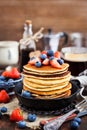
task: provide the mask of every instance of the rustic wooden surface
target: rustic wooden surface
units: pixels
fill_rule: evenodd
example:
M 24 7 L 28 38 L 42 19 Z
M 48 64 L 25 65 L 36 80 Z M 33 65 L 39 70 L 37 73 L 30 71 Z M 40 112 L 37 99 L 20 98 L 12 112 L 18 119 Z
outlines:
M 20 107 L 18 103 L 18 100 L 13 96 L 9 103 L 5 104 L 1 103 L 3 104 L 0 104 L 0 107 L 4 106 L 7 107 L 8 110 L 7 113 L 3 114 L 3 115 L 0 119 L 0 130 L 21 130 L 16 126 L 18 125 L 14 122 L 11 122 L 9 119 L 9 117 L 13 109 Z M 25 111 L 23 111 L 23 115 L 25 122 L 26 120 L 26 125 L 29 126 L 24 129 L 29 130 L 41 130 L 43 129 L 39 127 L 39 122 L 42 120 L 46 120 L 50 118 L 51 118 L 51 116 L 47 116 L 41 115 L 42 116 L 37 115 L 37 118 L 35 122 L 29 122 L 25 119 L 27 119 L 27 114 L 29 114 Z M 81 117 L 82 121 L 78 130 L 87 130 L 87 115 L 83 117 Z M 71 130 L 70 127 L 70 121 L 69 121 L 65 123 L 58 129 L 61 130 Z M 81 97 L 78 97 L 77 99 L 78 101 L 81 100 Z
M 62 31 L 71 32 L 82 32 L 86 33 L 87 31 L 87 0 L 48 0 L 0 0 L 0 40 L 18 40 L 22 37 L 23 27 L 23 23 L 24 23 L 26 19 L 31 19 L 33 23 L 33 27 L 34 31 L 36 31 L 42 27 L 42 26 L 46 28 L 44 29 L 51 28 L 56 32 Z
M 9 121 L 9 116 L 8 115 L 5 115 L 5 116 L 4 115 L 2 119 L 0 119 L 0 130 L 22 130 L 18 128 L 16 123 L 13 123 Z M 78 128 L 78 130 L 87 130 L 87 116 L 86 116 L 82 118 L 82 121 L 79 128 Z M 72 130 L 70 129 L 70 122 L 64 123 L 59 130 Z M 27 127 L 25 128 L 26 130 L 33 130 L 33 129 Z M 42 130 L 38 128 L 36 130 Z M 35 130 L 35 129 L 34 130 Z

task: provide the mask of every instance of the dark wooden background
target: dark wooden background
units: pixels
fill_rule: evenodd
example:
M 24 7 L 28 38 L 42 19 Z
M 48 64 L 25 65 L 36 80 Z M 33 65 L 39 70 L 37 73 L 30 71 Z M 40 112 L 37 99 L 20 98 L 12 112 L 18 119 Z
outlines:
M 87 0 L 0 0 L 0 40 L 18 40 L 22 37 L 23 29 L 23 25 L 26 19 L 31 19 L 33 23 L 33 31 L 35 32 L 41 28 L 42 26 L 46 29 L 51 28 L 56 32 L 62 31 L 69 32 L 79 32 L 86 33 L 87 31 Z

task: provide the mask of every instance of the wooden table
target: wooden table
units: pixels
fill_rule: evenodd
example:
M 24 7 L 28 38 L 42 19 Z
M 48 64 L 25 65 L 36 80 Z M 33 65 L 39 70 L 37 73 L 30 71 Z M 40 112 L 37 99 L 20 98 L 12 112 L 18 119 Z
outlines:
M 6 114 L 4 114 L 0 120 L 0 130 L 21 130 L 16 126 L 18 125 L 14 122 L 11 122 L 9 119 L 9 115 L 11 114 L 8 114 L 9 112 Z M 9 109 L 12 110 L 14 108 L 19 106 L 17 98 L 13 98 L 12 103 L 11 102 L 5 105 L 6 104 L 2 105 L 4 104 L 0 104 L 0 107 L 5 106 Z M 80 130 L 87 130 L 87 115 L 81 118 L 82 120 L 82 121 L 79 128 L 77 129 Z M 70 121 L 69 121 L 65 123 L 60 127 L 60 129 L 58 130 L 70 130 Z M 28 126 L 30 127 L 26 127 L 25 130 L 43 130 L 41 128 L 37 128 L 35 129 L 31 128 L 31 124 L 29 122 Z M 38 121 L 36 121 L 32 124 L 34 125 L 38 124 Z M 42 119 L 45 117 L 41 118 Z
M 10 115 L 8 111 L 6 114 L 4 114 L 0 120 L 0 130 L 21 130 L 16 126 L 18 125 L 14 122 L 13 124 L 9 119 L 9 115 Z M 16 97 L 15 97 L 11 100 L 13 101 L 11 101 L 7 104 L 0 104 L 0 107 L 5 106 L 7 107 L 9 111 L 11 111 L 15 108 L 19 107 L 19 105 L 18 101 Z M 82 116 L 82 121 L 79 128 L 77 129 L 80 130 L 87 130 L 87 115 L 83 117 Z M 58 130 L 70 130 L 70 121 L 69 121 L 65 123 L 60 127 L 60 129 Z M 28 123 L 28 126 L 30 127 L 26 127 L 25 130 L 43 130 L 40 128 L 33 129 L 31 126 L 33 125 L 30 123 Z M 46 119 L 48 117 L 44 118 L 46 117 L 40 117 L 42 118 L 37 117 L 38 119 L 34 122 L 33 123 L 34 127 L 36 124 L 38 126 L 39 125 L 39 121 L 42 119 Z M 26 113 L 24 110 L 25 115 L 24 113 L 25 117 L 26 117 Z
M 16 123 L 11 123 L 9 120 L 9 116 L 8 115 L 4 115 L 2 118 L 1 120 L 0 118 L 0 130 L 22 130 L 18 128 Z M 80 130 L 87 130 L 87 116 L 83 116 L 85 117 L 82 117 L 82 121 L 79 128 L 77 129 Z M 70 125 L 69 127 L 70 123 L 71 122 L 66 122 L 68 123 L 64 123 L 59 130 L 70 130 Z M 25 130 L 33 130 L 33 129 L 26 127 Z M 36 130 L 42 130 L 38 128 L 37 128 Z

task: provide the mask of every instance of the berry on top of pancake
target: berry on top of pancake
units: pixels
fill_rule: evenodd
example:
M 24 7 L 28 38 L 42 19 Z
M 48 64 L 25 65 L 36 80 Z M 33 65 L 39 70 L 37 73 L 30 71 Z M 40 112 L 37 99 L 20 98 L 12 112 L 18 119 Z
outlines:
M 44 65 L 46 66 L 47 65 L 48 66 L 49 65 L 55 68 L 61 69 L 63 67 L 61 65 L 64 63 L 62 59 L 60 57 L 60 53 L 58 51 L 54 52 L 53 50 L 49 50 L 45 51 L 42 51 L 38 56 L 34 56 L 30 57 L 30 59 L 28 63 L 28 64 L 33 65 L 37 66 L 35 67 L 40 67 Z

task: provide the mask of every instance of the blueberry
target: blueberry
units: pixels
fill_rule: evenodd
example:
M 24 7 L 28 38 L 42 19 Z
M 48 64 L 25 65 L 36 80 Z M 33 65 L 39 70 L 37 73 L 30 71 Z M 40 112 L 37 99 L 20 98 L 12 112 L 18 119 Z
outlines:
M 5 81 L 1 80 L 0 79 L 0 84 L 5 84 Z
M 14 84 L 14 80 L 12 79 L 10 79 L 7 81 L 8 85 L 13 86 Z
M 64 62 L 64 60 L 62 59 L 58 59 L 57 61 L 61 66 Z
M 0 107 L 0 111 L 3 113 L 7 112 L 7 108 L 6 107 L 2 107 L 1 109 Z
M 2 80 L 0 80 L 0 88 L 4 88 L 5 86 L 5 82 Z
M 76 117 L 75 116 L 74 121 L 77 121 L 80 125 L 81 121 L 81 118 Z
M 70 125 L 71 129 L 77 129 L 79 127 L 79 123 L 78 122 L 73 120 L 74 121 L 71 121 Z
M 28 114 L 28 118 L 27 116 L 28 121 L 33 122 L 36 120 L 36 115 L 34 114 Z
M 4 76 L 0 76 L 0 80 L 5 80 L 5 77 Z
M 41 54 L 40 57 L 42 60 L 46 59 L 47 57 L 47 55 L 45 54 Z
M 48 50 L 47 52 L 47 56 L 53 56 L 54 54 L 53 50 Z
M 55 59 L 54 58 L 54 56 L 52 56 L 48 59 L 51 60 Z
M 11 83 L 15 81 L 13 79 L 9 79 L 8 82 L 9 83 Z
M 26 98 L 30 98 L 31 96 L 30 92 L 26 91 L 24 91 L 21 93 L 21 97 L 22 96 Z
M 36 67 L 41 67 L 41 65 L 42 65 L 40 61 L 37 61 L 35 64 Z
M 19 121 L 17 124 L 18 128 L 25 128 L 26 126 L 26 122 L 24 121 Z

